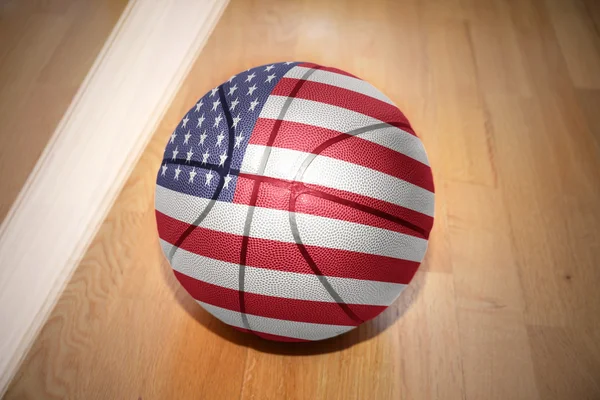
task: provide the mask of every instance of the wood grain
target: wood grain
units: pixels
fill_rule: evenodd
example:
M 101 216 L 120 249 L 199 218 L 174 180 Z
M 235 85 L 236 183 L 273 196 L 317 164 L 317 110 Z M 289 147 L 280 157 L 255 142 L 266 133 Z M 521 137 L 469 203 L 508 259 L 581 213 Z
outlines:
M 0 228 L 0 264 L 11 267 L 0 269 L 0 389 L 2 396 L 26 354 L 93 239 L 143 151 L 228 3 L 224 0 L 171 0 L 159 2 L 140 0 L 128 4 L 64 115 Z M 54 5 L 51 1 L 40 6 Z
M 125 7 L 127 0 L 80 1 L 70 0 L 52 0 L 48 1 L 3 1 L 0 8 L 0 180 L 2 189 L 0 193 L 0 222 L 3 221 L 59 122 L 72 100 Z
M 599 124 L 597 12 L 584 12 L 590 1 L 527 0 L 379 1 L 233 1 L 221 20 L 10 387 L 6 398 L 160 399 L 164 398 L 285 399 L 600 399 L 600 269 L 600 167 Z M 154 180 L 167 138 L 183 114 L 203 93 L 237 72 L 258 64 L 296 59 L 313 61 L 346 69 L 380 87 L 408 115 L 428 150 L 436 184 L 436 220 L 426 258 L 415 279 L 394 305 L 376 319 L 343 336 L 325 342 L 303 345 L 272 344 L 232 330 L 196 306 L 173 278 L 159 250 L 153 213 Z

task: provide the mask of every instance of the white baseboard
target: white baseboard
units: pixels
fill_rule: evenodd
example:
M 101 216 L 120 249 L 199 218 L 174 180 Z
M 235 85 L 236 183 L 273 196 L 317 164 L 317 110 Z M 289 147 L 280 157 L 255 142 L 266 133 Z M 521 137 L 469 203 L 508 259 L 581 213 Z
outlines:
M 55 132 L 0 229 L 0 398 L 5 390 L 101 223 L 126 179 L 226 6 L 228 0 L 131 0 Z

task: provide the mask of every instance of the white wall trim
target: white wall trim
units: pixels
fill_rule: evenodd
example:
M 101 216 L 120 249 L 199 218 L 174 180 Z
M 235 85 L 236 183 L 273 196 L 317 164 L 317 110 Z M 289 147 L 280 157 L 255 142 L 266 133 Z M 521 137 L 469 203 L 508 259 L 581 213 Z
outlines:
M 5 390 L 99 227 L 115 198 L 153 133 L 227 4 L 227 0 L 131 0 L 64 116 L 0 229 L 0 398 Z

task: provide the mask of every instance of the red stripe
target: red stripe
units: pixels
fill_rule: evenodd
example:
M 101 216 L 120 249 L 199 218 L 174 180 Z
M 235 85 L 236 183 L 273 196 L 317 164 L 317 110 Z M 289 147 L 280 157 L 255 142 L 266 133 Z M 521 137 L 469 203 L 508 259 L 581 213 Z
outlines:
M 421 234 L 397 222 L 366 212 L 352 208 L 346 205 L 337 203 L 330 200 L 318 197 L 310 193 L 301 193 L 297 198 L 295 206 L 297 212 L 367 225 L 378 228 L 390 230 L 417 237 L 426 238 Z M 281 210 L 289 210 L 291 189 L 290 188 L 291 182 L 287 186 L 274 184 L 266 180 L 260 187 L 258 196 L 255 206 Z M 249 205 L 255 180 L 245 175 L 240 175 L 237 180 L 234 198 L 234 203 Z
M 276 335 L 262 332 L 252 331 L 242 328 L 235 326 L 231 326 L 235 329 L 247 333 L 251 333 L 261 338 L 274 341 L 287 342 L 310 342 L 310 340 L 294 338 L 283 336 Z
M 291 299 L 244 292 L 244 299 L 245 313 L 264 317 L 291 321 L 348 326 L 357 326 L 356 322 L 346 315 L 337 303 Z M 182 285 L 196 300 L 230 310 L 240 312 L 239 294 L 238 290 L 226 288 L 200 281 L 181 273 L 174 271 L 176 277 Z M 347 306 L 364 321 L 372 319 L 384 310 L 387 306 L 380 306 L 351 304 Z
M 311 63 L 303 63 L 296 66 L 310 68 L 320 67 L 319 70 L 331 72 L 343 75 L 349 76 L 354 78 L 359 79 L 358 77 L 347 72 L 336 68 L 330 67 L 325 67 L 317 64 Z
M 326 141 L 335 138 L 340 138 L 337 142 L 333 143 L 318 154 L 366 167 L 401 179 L 433 192 L 434 188 L 432 175 L 430 167 L 408 156 L 373 142 L 354 136 L 311 125 L 288 121 L 281 121 L 277 135 L 272 146 L 312 153 L 320 145 Z M 250 137 L 250 144 L 267 145 L 267 141 L 276 121 L 271 119 L 259 118 Z
M 419 263 L 417 262 L 370 254 L 315 246 L 305 246 L 316 264 L 325 276 L 341 277 L 377 281 L 408 284 L 418 269 Z M 255 267 L 290 272 L 313 274 L 312 270 L 299 251 L 296 244 L 256 238 L 249 238 L 247 257 L 247 265 Z M 232 263 L 239 263 L 242 240 L 243 236 L 220 232 L 200 227 L 196 227 L 183 242 L 180 248 L 199 255 Z M 156 211 L 157 226 L 160 238 L 171 244 L 175 243 L 190 225 Z
M 310 100 L 351 110 L 366 115 L 402 129 L 414 135 L 415 134 L 411 127 L 409 122 L 402 112 L 395 106 L 375 98 L 356 92 L 346 89 L 318 82 L 306 81 L 292 97 L 292 93 L 300 80 L 291 78 L 282 78 L 276 85 L 271 94 L 274 95 Z M 310 116 L 307 116 L 309 122 Z

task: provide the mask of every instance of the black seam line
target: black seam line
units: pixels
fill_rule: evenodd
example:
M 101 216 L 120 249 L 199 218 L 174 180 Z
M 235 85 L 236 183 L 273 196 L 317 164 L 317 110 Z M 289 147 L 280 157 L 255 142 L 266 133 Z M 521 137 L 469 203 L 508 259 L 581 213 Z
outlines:
M 250 230 L 259 190 L 262 182 L 255 180 L 250 200 L 249 207 L 245 223 L 241 246 L 239 270 L 239 286 L 238 290 L 240 311 L 244 328 L 253 333 L 254 333 L 250 327 L 245 308 L 244 288 L 245 284 L 245 268 L 246 264 Z M 286 99 L 284 104 L 273 127 L 258 169 L 255 175 L 263 175 L 270 155 L 270 149 L 279 131 L 282 122 L 291 103 L 302 86 L 307 80 L 309 76 L 322 67 L 318 66 L 309 70 L 302 76 Z M 309 265 L 316 274 L 320 271 L 312 267 L 316 265 L 308 253 L 303 251 L 305 249 L 302 243 L 298 231 L 294 236 L 299 250 Z M 333 299 L 337 300 L 342 298 L 325 279 L 325 283 L 321 280 L 322 284 L 329 292 Z M 359 317 L 348 314 L 348 311 L 353 314 L 345 304 L 340 306 L 347 315 L 354 320 Z M 289 229 L 293 230 L 295 226 L 291 225 Z M 335 293 L 331 293 L 332 289 Z
M 273 179 L 288 183 L 288 186 L 280 186 L 289 189 L 296 183 L 302 183 L 302 176 L 312 161 L 326 148 L 338 142 L 353 136 L 359 137 L 361 134 L 384 128 L 389 127 L 390 122 L 382 122 L 352 130 L 329 139 L 311 151 L 311 152 L 304 161 L 295 177 L 291 182 L 283 179 L 273 178 L 263 182 L 267 184 L 273 184 Z M 404 219 L 361 203 L 354 202 L 334 195 L 323 193 L 317 190 L 310 189 L 306 189 L 302 191 L 297 191 L 297 195 L 304 193 L 309 193 L 312 195 L 325 198 L 338 203 L 347 205 L 352 203 L 352 207 L 358 208 L 362 211 L 388 220 L 399 224 L 419 234 L 424 238 L 427 239 L 429 235 L 424 229 Z M 223 167 L 215 164 L 208 163 L 204 164 L 198 161 L 188 161 L 184 159 L 179 159 L 171 160 L 164 158 L 162 164 L 173 164 L 193 166 L 214 170 L 222 174 Z M 236 176 L 243 174 L 246 178 L 253 179 L 262 179 L 259 175 L 244 173 L 236 169 L 229 169 L 228 174 Z M 395 122 L 390 123 L 395 125 Z
M 322 198 L 339 204 L 348 206 L 373 215 L 401 225 L 412 230 L 416 233 L 420 234 L 422 239 L 428 239 L 428 233 L 423 229 L 409 222 L 404 219 L 391 214 L 358 202 L 347 199 L 315 189 L 306 186 L 305 182 L 297 181 L 291 181 L 277 178 L 261 176 L 240 172 L 238 176 L 257 181 L 290 191 L 295 190 L 297 196 L 305 194 Z
M 386 127 L 388 124 L 384 123 L 381 123 L 356 129 L 347 133 L 336 136 L 322 143 L 307 156 L 301 165 L 294 179 L 290 185 L 289 212 L 289 219 L 291 230 L 297 245 L 301 253 L 321 283 L 346 314 L 346 315 L 359 324 L 365 321 L 354 313 L 328 281 L 312 258 L 301 240 L 296 219 L 295 207 L 298 196 L 303 191 L 298 191 L 296 183 L 301 183 L 304 173 L 317 156 L 329 146 L 352 136 L 356 136 L 366 132 Z
M 347 316 L 358 324 L 365 322 L 360 317 L 356 315 L 346 303 L 324 275 L 310 255 L 301 238 L 296 219 L 295 207 L 296 199 L 294 187 L 292 183 L 292 190 L 290 193 L 290 197 L 288 209 L 290 228 L 298 249 L 307 263 L 322 285 L 333 299 Z M 308 166 L 304 162 L 296 175 L 302 177 L 304 173 L 303 167 Z M 298 85 L 289 96 L 294 97 L 302 85 Z M 272 146 L 276 137 L 273 134 L 266 146 Z M 305 82 L 313 71 L 307 73 L 302 78 Z M 286 111 L 282 110 L 282 115 L 277 119 L 283 120 Z M 297 179 L 294 179 L 294 184 Z
M 228 134 L 228 139 L 227 158 L 219 174 L 219 181 L 209 202 L 203 211 L 196 219 L 184 232 L 178 239 L 169 252 L 169 262 L 171 262 L 175 253 L 188 236 L 200 225 L 214 206 L 223 188 L 225 179 L 225 172 L 229 173 L 232 160 L 235 133 L 232 124 L 233 120 L 227 106 L 227 102 L 222 84 L 218 89 L 219 96 L 227 124 Z
M 184 159 L 178 159 L 172 160 L 164 159 L 162 164 L 180 165 L 187 166 L 196 167 L 204 169 L 209 169 L 213 171 L 217 172 L 222 175 L 225 171 L 231 175 L 239 175 L 241 170 L 231 168 L 227 169 L 224 165 L 222 166 L 216 164 L 210 163 L 205 163 L 198 161 L 192 160 L 188 161 Z
M 305 173 L 309 166 L 316 158 L 321 153 L 327 148 L 334 144 L 354 136 L 359 138 L 361 134 L 385 128 L 390 125 L 387 123 L 383 122 L 373 124 L 355 129 L 351 131 L 338 135 L 327 140 L 312 150 L 310 154 L 305 158 L 292 182 L 293 183 L 302 182 L 304 173 Z M 428 234 L 424 229 L 402 218 L 396 217 L 392 215 L 365 205 L 361 205 L 360 209 L 371 214 L 376 215 L 381 217 L 383 214 L 386 219 L 393 221 L 410 229 L 426 238 Z M 330 195 L 327 197 L 335 197 L 338 199 L 342 199 L 337 196 Z

